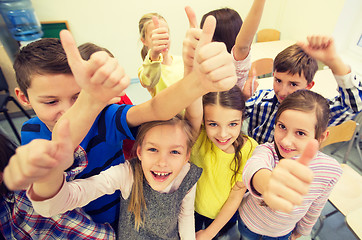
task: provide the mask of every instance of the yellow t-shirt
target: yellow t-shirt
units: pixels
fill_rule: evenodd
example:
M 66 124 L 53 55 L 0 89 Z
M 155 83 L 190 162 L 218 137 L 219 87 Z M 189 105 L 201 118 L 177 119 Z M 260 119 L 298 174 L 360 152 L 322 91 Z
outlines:
M 183 78 L 184 74 L 184 69 L 183 60 L 181 56 L 172 56 L 172 65 L 166 65 L 162 64 L 163 58 L 162 60 L 162 56 L 159 61 L 151 61 L 149 58 L 149 52 L 144 61 L 142 66 L 138 70 L 138 76 L 142 85 L 147 88 L 150 93 L 152 97 L 156 96 L 159 92 L 173 84 Z
M 203 127 L 196 142 L 193 147 L 190 160 L 196 165 L 204 169 L 201 176 L 197 183 L 195 203 L 195 211 L 200 214 L 209 218 L 215 219 L 229 196 L 231 190 L 235 183 L 231 184 L 231 179 L 234 173 L 230 167 L 235 154 L 226 153 L 220 149 L 208 139 L 205 129 Z M 241 150 L 242 154 L 242 165 L 236 177 L 236 181 L 242 182 L 242 172 L 247 160 L 251 155 L 258 143 L 253 139 L 248 136 Z

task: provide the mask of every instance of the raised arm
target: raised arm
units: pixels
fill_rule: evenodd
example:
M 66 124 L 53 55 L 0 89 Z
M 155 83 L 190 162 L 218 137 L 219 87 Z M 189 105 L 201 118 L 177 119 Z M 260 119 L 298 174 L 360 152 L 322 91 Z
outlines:
M 254 0 L 253 4 L 248 14 L 243 23 L 235 41 L 235 44 L 233 52 L 234 56 L 237 61 L 245 59 L 248 55 L 250 51 L 250 47 L 253 41 L 255 35 L 257 31 L 262 15 L 265 3 L 265 0 Z
M 152 32 L 151 37 L 152 45 L 151 43 L 150 49 L 144 60 L 141 68 L 139 69 L 138 74 L 142 86 L 151 89 L 155 87 L 159 81 L 161 76 L 161 63 L 168 64 L 171 60 L 168 54 L 168 50 L 170 43 L 169 35 L 169 31 L 167 27 L 160 27 L 159 21 L 157 17 L 153 15 L 152 20 L 155 28 Z M 145 39 L 141 40 L 145 42 Z
M 252 178 L 252 188 L 260 194 L 262 195 L 264 201 L 270 208 L 288 213 L 292 211 L 294 205 L 300 205 L 303 200 L 303 196 L 307 194 L 309 189 L 309 185 L 313 179 L 313 172 L 308 166 L 309 162 L 313 159 L 318 150 L 318 142 L 314 140 L 307 144 L 307 146 L 301 156 L 298 160 L 285 159 L 281 160 L 277 166 L 271 171 L 264 168 L 256 172 Z
M 209 16 L 205 22 L 204 28 L 195 54 L 194 66 L 192 72 L 179 81 L 162 91 L 155 97 L 147 102 L 131 108 L 127 114 L 127 121 L 129 126 L 137 126 L 144 122 L 155 120 L 167 120 L 174 116 L 192 103 L 200 97 L 209 92 L 218 91 L 224 91 L 229 89 L 235 85 L 236 79 L 235 69 L 231 56 L 226 50 L 225 43 L 215 42 L 211 42 L 216 23 L 215 17 Z
M 63 180 L 63 171 L 72 165 L 73 161 L 73 146 L 69 140 L 70 136 L 69 122 L 63 121 L 58 123 L 57 136 L 50 141 L 39 139 L 34 140 L 28 144 L 18 148 L 15 155 L 10 160 L 8 165 L 4 170 L 4 181 L 9 190 L 21 190 L 26 188 L 34 182 L 45 183 L 43 192 L 46 197 L 54 195 L 59 189 Z
M 111 57 L 105 52 L 95 52 L 88 61 L 84 61 L 81 57 L 78 49 L 72 36 L 69 31 L 63 30 L 60 34 L 62 44 L 67 56 L 70 67 L 77 83 L 82 89 L 77 100 L 74 104 L 60 119 L 69 119 L 71 134 L 71 139 L 75 148 L 79 145 L 90 129 L 97 116 L 108 103 L 112 99 L 121 95 L 124 90 L 128 87 L 130 81 L 128 77 L 124 72 L 123 68 L 119 65 L 116 59 Z M 56 123 L 55 130 L 57 127 Z
M 328 36 L 314 35 L 307 37 L 307 43 L 299 42 L 298 43 L 299 46 L 302 47 L 305 52 L 312 57 L 328 66 L 332 70 L 333 74 L 342 76 L 347 74 L 351 71 L 349 66 L 343 62 L 343 61 L 337 53 L 335 47 L 333 38 Z
M 331 109 L 332 118 L 329 124 L 334 124 L 334 122 L 340 122 L 340 119 L 350 119 L 350 117 L 343 116 L 346 115 L 356 113 L 362 110 L 362 88 L 361 77 L 351 71 L 351 68 L 341 59 L 336 50 L 333 38 L 328 36 L 315 35 L 307 37 L 307 43 L 298 42 L 298 45 L 302 47 L 305 52 L 312 57 L 328 66 L 332 71 L 338 84 L 341 100 L 337 99 L 332 100 Z M 336 108 L 333 107 L 335 104 Z M 340 103 L 336 101 L 341 101 Z M 339 120 L 335 119 L 339 118 Z
M 196 15 L 191 7 L 187 6 L 185 9 L 189 22 L 190 27 L 187 32 L 185 38 L 183 42 L 183 49 L 184 73 L 185 76 L 192 72 L 194 64 L 195 53 L 202 31 L 198 28 L 196 19 Z M 203 117 L 202 97 L 200 97 L 191 104 L 186 108 L 185 118 L 189 120 L 195 132 L 195 135 L 199 133 Z

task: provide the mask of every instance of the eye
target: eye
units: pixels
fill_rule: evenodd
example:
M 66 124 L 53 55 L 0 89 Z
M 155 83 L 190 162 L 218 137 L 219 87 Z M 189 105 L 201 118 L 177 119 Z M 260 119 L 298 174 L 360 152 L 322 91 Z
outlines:
M 286 128 L 284 124 L 279 123 L 278 126 L 280 129 L 285 130 Z
M 77 95 L 76 95 L 72 97 L 72 101 L 76 101 L 79 95 L 78 93 Z
M 281 80 L 276 78 L 275 77 L 275 82 L 280 83 L 281 83 Z
M 159 151 L 155 148 L 148 148 L 147 151 L 152 152 L 156 152 Z
M 299 136 L 306 136 L 306 133 L 301 131 L 297 131 L 296 134 Z
M 212 127 L 216 127 L 217 125 L 217 123 L 209 123 L 208 125 Z
M 296 87 L 299 85 L 295 83 L 291 83 L 291 86 Z
M 234 127 L 238 125 L 237 123 L 230 123 L 229 125 L 230 127 Z
M 44 102 L 44 104 L 49 105 L 53 105 L 57 103 L 58 101 L 57 100 L 53 100 L 53 101 Z
M 176 150 L 173 150 L 169 153 L 174 154 L 182 154 L 180 152 Z

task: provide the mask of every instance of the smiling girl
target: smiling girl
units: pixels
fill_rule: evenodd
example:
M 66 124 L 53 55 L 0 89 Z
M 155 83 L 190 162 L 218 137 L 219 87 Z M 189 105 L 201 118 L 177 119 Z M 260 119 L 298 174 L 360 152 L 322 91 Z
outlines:
M 48 179 L 46 183 L 34 183 L 27 192 L 37 212 L 44 216 L 53 216 L 87 204 L 91 201 L 105 194 L 111 194 L 117 190 L 121 190 L 121 204 L 118 235 L 118 239 L 195 239 L 194 222 L 194 201 L 197 181 L 201 174 L 202 170 L 193 164 L 188 162 L 193 141 L 192 128 L 188 122 L 178 115 L 169 121 L 157 121 L 145 123 L 140 127 L 135 143 L 137 157 L 102 172 L 98 175 L 85 179 L 67 182 L 61 178 L 63 182 L 57 183 Z M 57 185 L 62 187 L 56 189 Z M 51 193 L 55 191 L 55 195 Z
M 274 143 L 266 143 L 257 147 L 245 166 L 243 174 L 243 180 L 249 191 L 245 196 L 239 210 L 239 229 L 243 239 L 296 239 L 303 235 L 308 235 L 316 222 L 331 192 L 342 172 L 340 165 L 336 160 L 318 151 L 319 144 L 325 140 L 329 133 L 327 129 L 330 113 L 328 101 L 318 94 L 307 90 L 299 90 L 286 97 L 280 105 L 276 114 L 276 123 L 274 137 Z M 308 164 L 301 162 L 308 154 Z
M 241 127 L 243 119 L 245 106 L 240 88 L 235 85 L 230 91 L 209 93 L 203 96 L 204 123 L 199 136 L 193 148 L 190 160 L 198 166 L 203 168 L 203 172 L 197 185 L 195 204 L 195 227 L 197 239 L 211 239 L 227 232 L 227 230 L 234 226 L 236 222 L 236 216 L 232 219 L 240 204 L 246 189 L 242 182 L 242 171 L 246 161 L 250 156 L 257 144 L 253 139 L 248 137 L 241 132 Z

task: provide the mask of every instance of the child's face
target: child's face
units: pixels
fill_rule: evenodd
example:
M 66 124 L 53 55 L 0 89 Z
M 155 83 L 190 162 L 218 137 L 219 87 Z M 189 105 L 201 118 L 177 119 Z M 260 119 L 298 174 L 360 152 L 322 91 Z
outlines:
M 150 186 L 157 191 L 162 191 L 177 177 L 183 167 L 189 159 L 189 154 L 187 146 L 187 136 L 186 134 L 180 125 L 161 125 L 152 128 L 147 132 L 141 146 L 137 146 L 137 155 L 140 160 L 145 177 Z
M 51 131 L 58 120 L 64 113 L 67 110 L 73 105 L 77 98 L 81 89 L 76 83 L 73 76 L 70 74 L 56 74 L 52 75 L 46 74 L 48 75 L 36 75 L 32 78 L 31 85 L 28 89 L 28 100 L 25 96 L 19 89 L 16 90 L 16 94 L 19 100 L 23 105 L 32 107 L 34 111 L 39 118 L 48 128 Z
M 219 105 L 205 105 L 204 108 L 204 115 L 205 127 L 208 138 L 219 148 L 223 151 L 227 153 L 234 153 L 234 148 L 232 144 L 237 138 L 240 134 L 242 122 L 242 112 L 238 110 L 226 108 Z
M 290 94 L 300 89 L 311 89 L 314 84 L 313 80 L 312 82 L 308 84 L 306 79 L 305 78 L 303 72 L 301 76 L 299 76 L 299 74 L 292 75 L 287 72 L 276 72 L 276 70 L 273 74 L 274 78 L 273 87 L 275 94 L 280 104 L 289 94 Z
M 150 49 L 152 48 L 154 44 L 153 45 L 152 38 L 152 33 L 155 28 L 153 21 L 151 21 L 148 25 L 145 32 L 145 38 L 142 43 Z M 168 33 L 168 24 L 163 19 L 159 19 L 159 28 L 166 28 Z M 169 46 L 166 48 L 168 49 L 171 47 Z M 170 41 L 169 42 L 170 44 Z
M 315 138 L 315 127 L 317 123 L 315 112 L 304 112 L 296 110 L 285 110 L 280 116 L 276 124 L 275 128 L 274 139 L 279 152 L 283 158 L 291 158 L 302 153 L 305 148 L 307 144 L 310 140 Z

